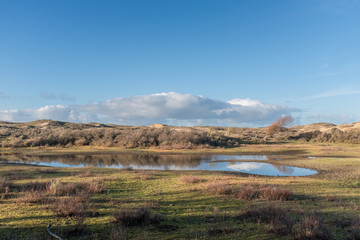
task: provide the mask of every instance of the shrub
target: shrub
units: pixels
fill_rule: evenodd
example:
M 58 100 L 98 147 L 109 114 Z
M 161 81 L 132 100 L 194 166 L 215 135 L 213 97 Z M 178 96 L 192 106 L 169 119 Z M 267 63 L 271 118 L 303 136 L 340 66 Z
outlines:
M 230 195 L 234 193 L 233 187 L 232 186 L 228 184 L 222 183 L 212 182 L 214 183 L 210 183 L 207 187 L 208 192 L 215 195 Z
M 83 217 L 86 215 L 88 206 L 90 201 L 89 196 L 82 192 L 74 196 L 68 196 L 60 199 L 56 201 L 54 205 L 53 210 L 59 218 L 60 217 L 76 217 L 78 218 Z
M 29 191 L 15 201 L 18 203 L 44 203 L 46 200 L 46 194 L 44 192 L 40 191 Z
M 72 183 L 62 183 L 59 181 L 52 181 L 48 189 L 48 192 L 53 195 L 60 196 L 62 196 L 74 194 L 77 192 L 78 188 L 78 187 L 76 184 Z
M 283 201 L 285 200 L 289 200 L 292 198 L 293 194 L 291 190 L 283 188 L 284 187 L 268 186 L 261 189 L 261 197 L 267 200 L 279 200 Z
M 301 221 L 300 226 L 298 239 L 319 239 L 328 240 L 333 239 L 333 237 L 330 232 L 330 231 L 327 226 L 323 223 L 322 219 L 316 214 L 312 214 L 310 215 L 304 216 Z
M 122 226 L 136 226 L 147 225 L 153 223 L 158 223 L 163 220 L 163 217 L 157 214 L 153 216 L 149 208 L 145 207 L 141 207 L 139 208 L 128 208 L 130 209 L 123 208 L 113 213 L 113 218 L 115 223 Z
M 89 183 L 85 185 L 84 189 L 87 193 L 92 194 L 96 194 L 103 193 L 106 189 L 104 185 L 100 183 L 98 179 L 95 179 Z
M 255 199 L 259 197 L 260 193 L 257 186 L 253 185 L 246 185 L 244 186 L 239 188 L 234 191 L 234 193 L 235 197 L 239 199 L 248 200 Z
M 179 178 L 180 182 L 185 183 L 192 183 L 190 184 L 198 183 L 202 181 L 202 179 L 198 177 L 190 175 L 181 175 Z
M 0 178 L 0 193 L 5 193 L 5 192 L 7 193 L 11 185 L 11 183 L 5 178 Z
M 29 192 L 38 191 L 48 191 L 51 184 L 51 182 L 43 182 L 33 181 L 35 182 L 30 182 L 24 185 L 23 184 L 22 191 L 31 191 Z
M 293 227 L 295 223 L 295 218 L 291 216 L 288 209 L 277 205 L 273 203 L 269 203 L 265 205 L 257 208 L 253 205 L 251 205 L 246 208 L 240 213 L 239 217 L 253 218 L 256 222 L 261 223 L 261 222 L 269 224 L 269 231 L 272 232 L 284 235 L 291 233 Z

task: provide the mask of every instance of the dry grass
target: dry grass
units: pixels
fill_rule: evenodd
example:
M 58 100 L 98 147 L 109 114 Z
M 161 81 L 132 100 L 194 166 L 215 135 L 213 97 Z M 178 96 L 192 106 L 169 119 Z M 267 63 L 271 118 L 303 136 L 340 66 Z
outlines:
M 211 182 L 207 187 L 208 192 L 215 195 L 232 195 L 234 192 L 233 186 L 227 183 L 223 183 Z
M 16 199 L 16 203 L 19 204 L 23 203 L 27 204 L 32 203 L 45 203 L 47 199 L 45 192 L 39 191 L 29 191 L 27 192 L 26 192 L 20 197 Z
M 162 221 L 163 217 L 157 214 L 153 215 L 148 207 L 142 207 L 138 208 L 123 208 L 113 213 L 113 222 L 121 226 L 137 226 L 148 225 L 152 223 L 158 223 Z
M 289 200 L 292 198 L 293 194 L 291 190 L 282 187 L 274 186 L 267 186 L 261 189 L 261 196 L 263 199 L 270 200 L 280 200 L 282 201 Z
M 269 185 L 261 186 L 257 184 L 253 184 L 233 185 L 226 183 L 219 183 L 213 182 L 208 185 L 207 189 L 209 193 L 216 195 L 231 195 L 238 199 L 247 200 L 257 199 L 261 198 L 267 200 L 280 200 L 282 201 L 291 199 L 293 195 L 292 191 L 288 189 L 282 187 Z
M 192 175 L 182 175 L 179 177 L 179 181 L 183 183 L 189 184 L 193 184 L 202 182 L 204 180 L 200 178 Z
M 295 218 L 290 215 L 290 210 L 284 207 L 280 206 L 273 203 L 269 203 L 260 207 L 256 207 L 253 205 L 251 205 L 246 208 L 242 210 L 239 216 L 241 217 L 250 218 L 254 219 L 257 223 L 265 223 L 269 224 L 269 229 L 268 227 L 269 232 L 278 233 L 276 234 L 284 235 L 291 234 L 293 230 L 293 227 L 295 223 Z
M 330 232 L 330 229 L 324 224 L 322 220 L 318 215 L 319 214 L 312 214 L 303 217 L 300 224 L 299 235 L 296 237 L 299 239 L 318 239 L 329 240 L 333 239 L 333 237 Z
M 85 185 L 83 190 L 88 193 L 91 194 L 98 194 L 103 193 L 106 189 L 106 188 L 102 182 L 104 180 L 97 178 L 95 178 L 89 183 Z
M 75 217 L 79 218 L 83 217 L 87 214 L 87 210 L 90 202 L 90 199 L 88 195 L 82 192 L 74 196 L 69 196 L 62 198 L 58 199 L 55 203 L 53 207 L 53 210 L 58 217 Z

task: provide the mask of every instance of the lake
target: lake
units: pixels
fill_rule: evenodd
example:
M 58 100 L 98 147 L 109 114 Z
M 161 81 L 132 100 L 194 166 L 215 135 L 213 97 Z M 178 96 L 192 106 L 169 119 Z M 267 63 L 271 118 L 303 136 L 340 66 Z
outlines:
M 210 155 L 202 154 L 162 154 L 140 153 L 120 153 L 118 154 L 75 154 L 53 155 L 24 155 L 20 154 L 4 155 L 0 155 L 0 161 L 8 163 L 16 163 L 56 167 L 95 167 L 118 168 L 146 169 L 161 170 L 195 170 L 218 171 L 225 171 L 240 172 L 259 175 L 276 176 L 305 176 L 319 173 L 311 169 L 288 166 L 280 164 L 283 156 L 267 155 L 218 155 L 214 154 Z M 280 163 L 266 163 L 270 160 L 276 160 Z

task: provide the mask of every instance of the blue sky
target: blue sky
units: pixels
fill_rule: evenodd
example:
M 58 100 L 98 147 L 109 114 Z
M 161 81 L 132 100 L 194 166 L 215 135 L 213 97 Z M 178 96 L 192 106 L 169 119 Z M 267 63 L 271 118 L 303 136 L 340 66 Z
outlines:
M 79 122 L 95 121 L 137 125 L 157 122 L 180 125 L 265 126 L 283 115 L 294 115 L 297 125 L 323 121 L 339 124 L 360 121 L 360 27 L 360 2 L 356 0 L 258 0 L 240 1 L 184 0 L 74 1 L 24 1 L 0 0 L 0 120 L 15 121 L 28 121 L 43 118 Z

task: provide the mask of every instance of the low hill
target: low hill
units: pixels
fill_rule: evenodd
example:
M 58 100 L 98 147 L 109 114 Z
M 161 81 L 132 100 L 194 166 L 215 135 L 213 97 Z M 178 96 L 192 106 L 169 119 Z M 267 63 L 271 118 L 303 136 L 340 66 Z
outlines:
M 47 120 L 32 121 L 34 122 L 22 123 L 0 122 L 0 147 L 4 148 L 51 146 L 63 147 L 68 146 L 94 146 L 128 148 L 150 148 L 173 149 L 205 148 L 224 147 L 237 147 L 244 143 L 259 143 L 291 141 L 328 142 L 360 143 L 360 122 L 349 124 L 336 125 L 329 123 L 316 123 L 288 128 L 282 128 L 274 134 L 269 135 L 265 128 L 210 127 L 212 126 L 182 127 L 171 126 L 160 124 L 155 124 L 148 126 L 128 126 L 111 124 L 91 123 L 76 123 Z

